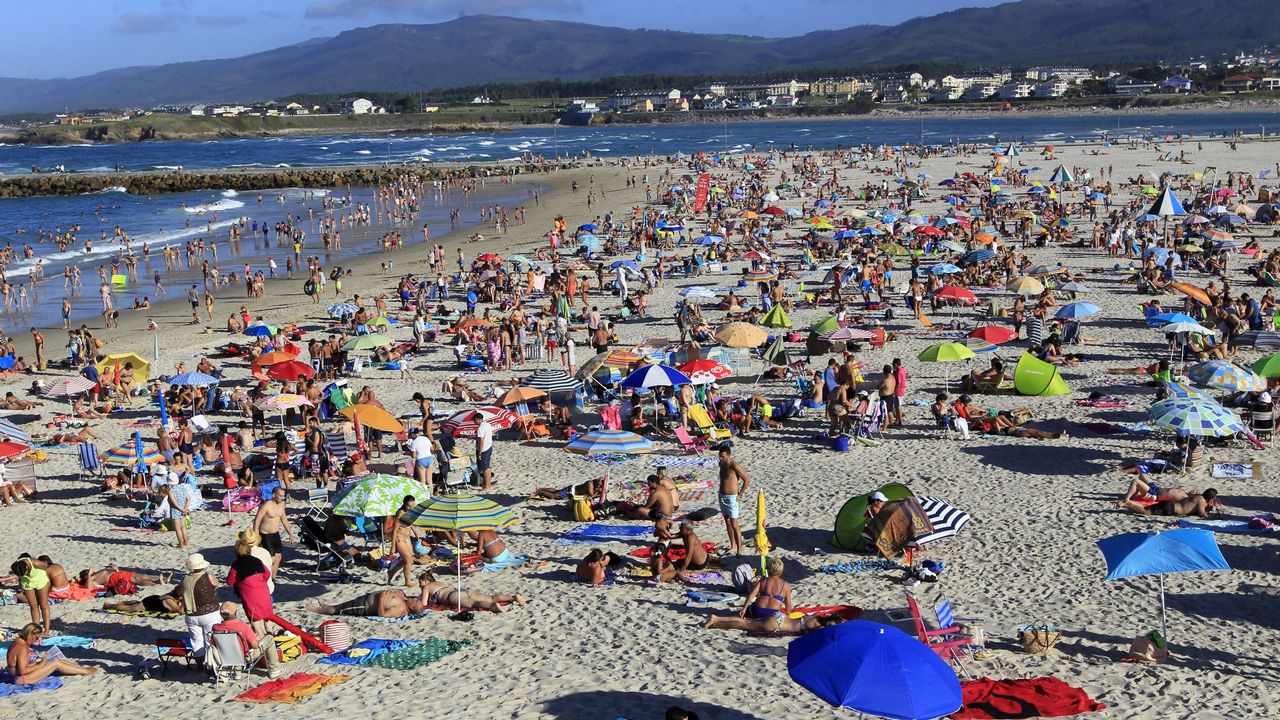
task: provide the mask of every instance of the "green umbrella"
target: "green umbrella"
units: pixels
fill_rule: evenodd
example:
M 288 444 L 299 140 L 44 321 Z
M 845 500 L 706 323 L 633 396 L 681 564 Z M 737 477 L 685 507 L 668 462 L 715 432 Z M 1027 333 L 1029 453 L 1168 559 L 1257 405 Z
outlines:
M 819 334 L 824 334 L 839 328 L 838 320 L 833 316 L 829 316 L 816 322 L 811 325 L 811 330 Z
M 392 340 L 384 335 L 373 333 L 374 334 L 361 335 L 354 338 L 343 345 L 342 349 L 346 351 L 351 351 L 368 350 L 387 346 L 392 344 Z
M 406 476 L 383 474 L 373 474 L 361 478 L 347 488 L 334 499 L 333 514 L 351 517 L 384 517 L 392 515 L 400 508 L 406 496 L 412 496 L 418 499 L 430 499 L 433 490 L 426 485 Z
M 1263 378 L 1280 377 L 1280 353 L 1273 353 L 1264 356 L 1251 365 L 1252 370 Z
M 975 357 L 975 353 L 969 348 L 960 342 L 943 342 L 928 347 L 918 356 L 919 360 L 927 362 L 940 362 L 945 363 L 965 360 Z M 944 374 L 945 387 L 949 387 L 949 369 Z
M 419 528 L 458 533 L 455 537 L 460 540 L 460 532 L 503 529 L 516 523 L 518 518 L 509 510 L 486 498 L 468 494 L 458 494 L 431 498 L 418 504 L 404 513 L 400 518 L 400 522 Z M 461 611 L 461 553 L 459 546 L 458 571 L 458 610 Z

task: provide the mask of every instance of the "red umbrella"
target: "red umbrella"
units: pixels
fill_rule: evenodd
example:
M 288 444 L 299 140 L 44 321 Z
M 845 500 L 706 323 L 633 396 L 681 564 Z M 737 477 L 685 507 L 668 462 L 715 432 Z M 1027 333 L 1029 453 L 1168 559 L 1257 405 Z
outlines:
M 507 409 L 495 406 L 485 406 L 456 413 L 442 424 L 442 430 L 455 436 L 474 436 L 481 420 L 488 422 L 495 430 L 500 430 L 510 428 L 519 421 L 519 416 Z
M 691 378 L 696 374 L 706 374 L 711 376 L 718 380 L 727 378 L 733 374 L 732 369 L 725 365 L 717 361 L 704 358 L 690 361 L 678 366 L 678 370 Z
M 282 352 L 288 353 L 296 357 L 301 353 L 302 349 L 300 346 L 292 342 L 288 342 L 279 350 Z
M 915 234 L 930 235 L 943 235 L 944 231 L 931 225 L 925 225 L 915 229 Z
M 766 214 L 778 216 L 785 215 L 786 211 L 781 208 L 777 206 L 772 206 L 765 208 L 762 212 Z
M 956 286 L 949 286 L 943 288 L 936 292 L 936 297 L 949 299 L 968 304 L 973 304 L 977 302 L 976 296 L 968 289 Z
M 503 259 L 499 255 L 492 253 L 486 253 L 478 256 L 476 260 L 483 263 L 494 262 L 499 262 Z
M 22 444 L 8 441 L 0 441 L 0 461 L 6 461 L 24 454 L 30 451 L 30 447 Z
M 314 368 L 307 363 L 295 360 L 291 360 L 274 364 L 267 369 L 266 375 L 273 379 L 292 382 L 312 378 L 315 374 Z
M 972 338 L 978 338 L 994 344 L 999 344 L 1015 339 L 1018 335 L 1012 329 L 1000 326 L 988 325 L 983 325 L 974 329 L 968 336 Z

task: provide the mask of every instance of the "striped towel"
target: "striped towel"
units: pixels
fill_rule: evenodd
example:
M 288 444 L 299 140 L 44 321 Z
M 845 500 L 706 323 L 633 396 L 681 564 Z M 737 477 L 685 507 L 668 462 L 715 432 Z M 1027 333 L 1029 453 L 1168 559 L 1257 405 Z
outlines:
M 691 456 L 658 456 L 650 459 L 649 466 L 654 468 L 665 467 L 670 469 L 677 468 L 705 468 L 716 467 L 719 460 L 715 457 Z

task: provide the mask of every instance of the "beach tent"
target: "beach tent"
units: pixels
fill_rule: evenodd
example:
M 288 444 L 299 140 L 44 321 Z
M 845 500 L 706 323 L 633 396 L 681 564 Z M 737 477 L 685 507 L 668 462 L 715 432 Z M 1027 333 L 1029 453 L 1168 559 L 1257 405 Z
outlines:
M 1069 394 L 1071 390 L 1062 379 L 1056 366 L 1040 359 L 1029 353 L 1024 353 L 1018 361 L 1014 374 L 1014 382 L 1016 391 L 1021 395 L 1038 396 L 1053 396 Z
M 871 492 L 851 498 L 845 503 L 838 512 L 830 542 L 834 546 L 848 550 L 861 550 L 863 546 L 862 532 L 866 522 L 866 513 L 869 505 Z M 908 487 L 898 483 L 889 483 L 878 489 L 892 502 L 914 496 Z
M 125 364 L 132 363 L 134 374 L 134 387 L 145 387 L 150 377 L 151 362 L 133 352 L 125 352 L 116 354 L 108 355 L 97 362 L 96 366 L 101 376 L 105 378 L 114 378 L 124 368 Z
M 775 328 L 791 328 L 792 324 L 782 304 L 776 304 L 759 321 L 761 326 Z

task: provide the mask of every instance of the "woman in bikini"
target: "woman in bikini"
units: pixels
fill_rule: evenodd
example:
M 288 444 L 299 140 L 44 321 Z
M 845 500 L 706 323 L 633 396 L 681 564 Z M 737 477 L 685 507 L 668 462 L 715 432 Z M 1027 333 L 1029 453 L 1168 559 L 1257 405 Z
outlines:
M 405 587 L 412 587 L 411 583 L 412 571 L 415 557 L 414 548 L 417 532 L 413 526 L 401 521 L 402 515 L 415 505 L 417 500 L 412 496 L 406 496 L 390 522 L 392 526 L 392 546 L 398 557 L 397 562 L 391 566 L 388 575 L 388 584 L 393 584 L 397 573 L 403 570 Z
M 10 682 L 19 685 L 33 685 L 55 674 L 67 676 L 80 675 L 90 675 L 100 671 L 98 667 L 77 665 L 65 657 L 48 661 L 32 649 L 33 645 L 38 644 L 45 633 L 39 624 L 34 622 L 23 626 L 7 651 L 6 669 Z
M 477 551 L 482 557 L 484 563 L 501 565 L 510 562 L 512 557 L 509 549 L 493 530 L 482 530 L 467 533 L 476 543 Z
M 421 599 L 423 604 L 464 610 L 469 609 L 488 610 L 497 613 L 506 612 L 502 605 L 513 602 L 523 607 L 528 601 L 520 594 L 503 594 L 487 595 L 464 590 L 460 591 L 451 584 L 439 581 L 431 571 L 426 571 L 420 577 Z
M 769 559 L 767 566 L 768 575 L 758 580 L 748 595 L 742 609 L 738 614 L 739 618 L 767 619 L 771 621 L 776 616 L 789 614 L 792 608 L 791 585 L 781 578 L 784 566 L 780 558 L 774 557 Z
M 703 627 L 707 629 L 718 629 L 739 630 L 759 634 L 775 634 L 799 635 L 844 621 L 839 615 L 818 616 L 814 615 L 806 615 L 796 618 L 780 613 L 768 618 L 745 618 L 738 616 L 710 616 Z

